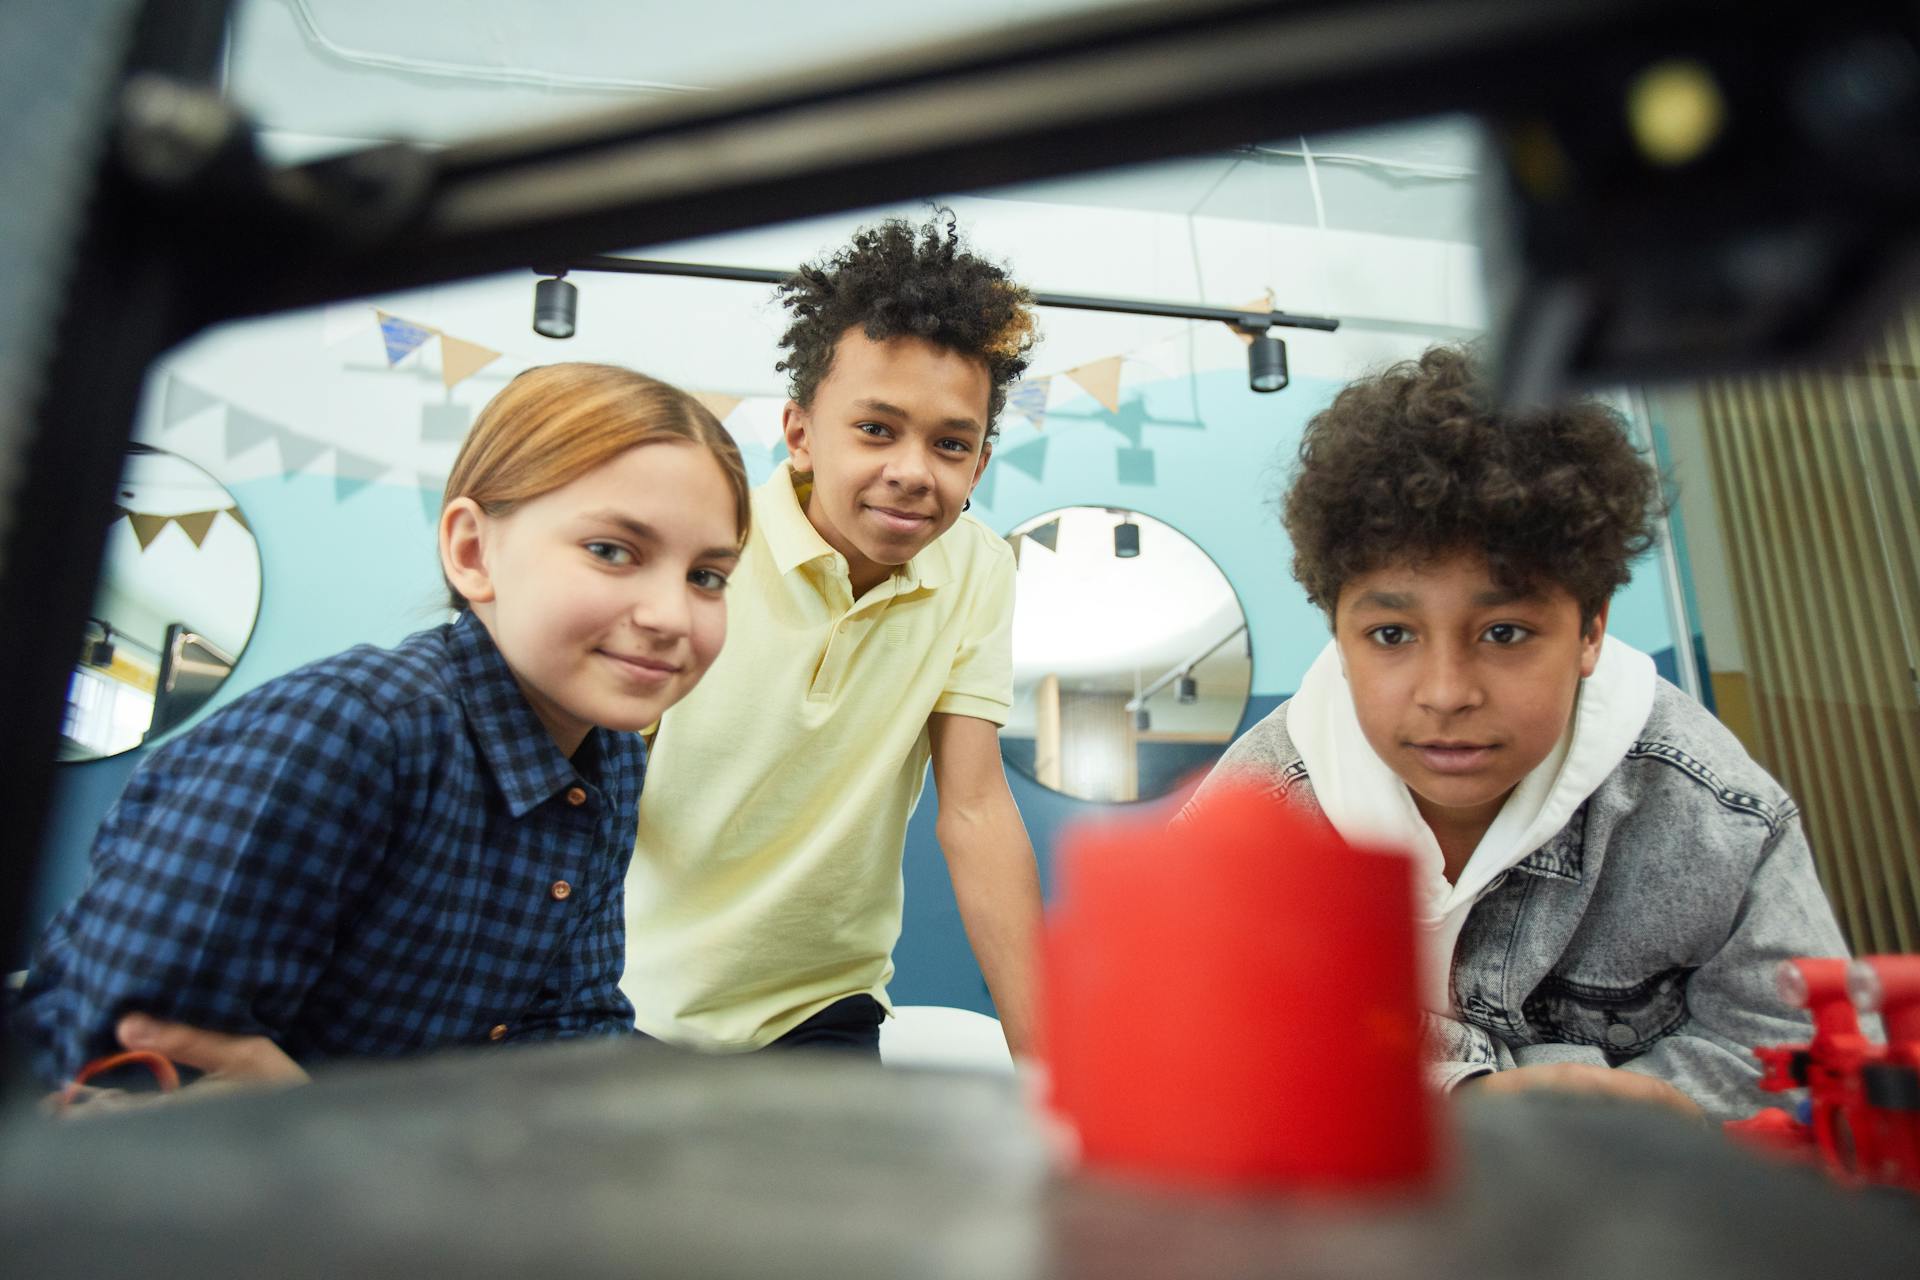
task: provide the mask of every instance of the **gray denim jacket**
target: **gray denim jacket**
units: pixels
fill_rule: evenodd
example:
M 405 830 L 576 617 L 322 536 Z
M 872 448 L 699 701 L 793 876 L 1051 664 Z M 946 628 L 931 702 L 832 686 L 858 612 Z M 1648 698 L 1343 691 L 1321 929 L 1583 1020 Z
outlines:
M 1807 1015 L 1782 1005 L 1773 985 L 1778 961 L 1796 956 L 1843 956 L 1847 950 L 1814 869 L 1795 804 L 1716 719 L 1678 689 L 1662 680 L 1647 724 L 1623 758 L 1554 838 L 1492 883 L 1471 909 L 1455 948 L 1450 987 L 1458 1018 L 1427 1014 L 1426 1045 L 1431 1080 L 1444 1089 L 1486 1072 L 1540 1063 L 1578 1062 L 1630 1068 L 1669 1081 L 1719 1120 L 1747 1115 L 1771 1101 L 1759 1091 L 1754 1046 L 1803 1040 L 1811 1033 Z M 1189 811 L 1227 781 L 1252 781 L 1317 812 L 1311 781 L 1287 734 L 1285 703 L 1234 742 L 1189 804 Z

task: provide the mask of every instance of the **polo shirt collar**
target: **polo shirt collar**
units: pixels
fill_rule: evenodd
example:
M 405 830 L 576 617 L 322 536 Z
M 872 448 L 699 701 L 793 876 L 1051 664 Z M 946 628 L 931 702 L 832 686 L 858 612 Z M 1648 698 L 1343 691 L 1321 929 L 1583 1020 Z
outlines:
M 486 627 L 468 610 L 446 628 L 448 674 L 464 710 L 481 758 L 486 761 L 513 817 L 518 818 L 580 779 L 580 771 L 564 756 L 533 709 Z M 593 728 L 577 756 L 583 764 L 601 759 L 601 744 L 595 740 L 602 730 Z
M 807 518 L 801 502 L 790 460 L 782 459 L 767 482 L 760 487 L 754 509 L 755 531 L 763 532 L 777 568 L 783 576 L 801 566 L 839 555 Z M 897 594 L 942 586 L 952 579 L 953 570 L 950 556 L 944 544 L 948 535 L 944 534 L 893 573 Z

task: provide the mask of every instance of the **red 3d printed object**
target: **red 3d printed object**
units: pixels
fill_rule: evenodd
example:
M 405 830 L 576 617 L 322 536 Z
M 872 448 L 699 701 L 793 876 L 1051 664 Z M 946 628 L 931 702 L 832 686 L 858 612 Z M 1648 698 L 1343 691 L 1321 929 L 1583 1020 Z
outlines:
M 1212 794 L 1190 819 L 1167 831 L 1158 822 L 1080 827 L 1063 842 L 1057 895 L 1044 934 L 1043 1043 L 1054 1111 L 1077 1132 L 1084 1165 L 1172 1182 L 1230 1188 L 1346 1193 L 1413 1190 L 1430 1185 L 1437 1165 L 1434 1106 L 1421 1077 L 1410 867 L 1404 857 L 1352 850 L 1329 828 L 1255 789 Z
M 1815 1030 L 1810 1043 L 1755 1048 L 1765 1072 L 1760 1087 L 1771 1092 L 1806 1091 L 1794 1112 L 1769 1107 L 1748 1120 L 1728 1123 L 1727 1131 L 1756 1145 L 1817 1161 L 1842 1182 L 1893 1185 L 1920 1193 L 1920 956 L 1872 956 L 1850 962 L 1840 959 L 1800 959 L 1781 963 L 1778 979 L 1784 998 L 1811 1013 Z M 1855 1011 L 1880 1014 L 1886 1035 L 1884 1044 L 1863 1033 Z

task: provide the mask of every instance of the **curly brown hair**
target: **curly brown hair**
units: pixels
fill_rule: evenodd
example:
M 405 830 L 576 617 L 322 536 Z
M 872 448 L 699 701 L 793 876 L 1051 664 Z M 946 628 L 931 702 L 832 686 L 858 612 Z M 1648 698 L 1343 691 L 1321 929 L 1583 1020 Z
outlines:
M 1293 572 L 1312 600 L 1331 615 L 1342 587 L 1356 576 L 1408 559 L 1424 564 L 1465 550 L 1486 555 L 1492 577 L 1503 589 L 1525 593 L 1555 584 L 1576 598 L 1586 626 L 1630 575 L 1630 562 L 1655 542 L 1654 523 L 1664 510 L 1659 473 L 1633 446 L 1620 415 L 1595 399 L 1524 412 L 1494 409 L 1473 350 L 1449 344 L 1348 385 L 1307 426 L 1290 486 L 1282 499 L 1284 522 L 1294 548 Z
M 942 207 L 920 228 L 896 217 L 857 231 L 849 245 L 831 258 L 806 265 L 777 287 L 778 296 L 794 317 L 779 342 L 791 352 L 775 369 L 789 374 L 791 399 L 805 409 L 829 372 L 839 338 L 857 324 L 873 342 L 914 335 L 985 364 L 991 380 L 986 439 L 991 440 L 1010 385 L 1026 368 L 1036 334 L 1029 293 L 1013 282 L 1005 269 L 965 250 L 953 211 Z

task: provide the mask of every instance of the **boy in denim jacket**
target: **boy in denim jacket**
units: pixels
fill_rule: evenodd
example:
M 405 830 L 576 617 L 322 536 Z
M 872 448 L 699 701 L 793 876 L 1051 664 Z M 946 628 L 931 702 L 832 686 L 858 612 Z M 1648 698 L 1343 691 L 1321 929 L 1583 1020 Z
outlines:
M 1608 408 L 1591 402 L 1529 414 L 1490 411 L 1472 357 L 1458 348 L 1434 348 L 1419 359 L 1350 385 L 1308 425 L 1284 508 L 1297 578 L 1328 616 L 1334 636 L 1292 698 L 1234 743 L 1194 800 L 1225 780 L 1256 781 L 1322 814 L 1350 841 L 1404 848 L 1413 855 L 1430 1076 L 1437 1087 L 1508 1091 L 1547 1087 L 1632 1096 L 1725 1120 L 1762 1106 L 1752 1045 L 1804 1039 L 1808 1021 L 1774 992 L 1779 960 L 1846 953 L 1791 799 L 1707 711 L 1655 674 L 1651 659 L 1605 633 L 1610 599 L 1653 538 L 1659 480 Z

